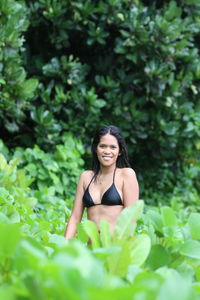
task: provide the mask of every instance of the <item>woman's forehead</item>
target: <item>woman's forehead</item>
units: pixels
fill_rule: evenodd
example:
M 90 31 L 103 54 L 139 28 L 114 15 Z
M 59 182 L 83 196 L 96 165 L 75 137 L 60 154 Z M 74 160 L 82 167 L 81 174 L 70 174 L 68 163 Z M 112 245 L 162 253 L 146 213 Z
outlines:
M 118 145 L 118 141 L 117 140 L 115 136 L 114 138 L 114 136 L 110 134 L 105 134 L 107 135 L 102 136 L 100 139 L 99 143 L 110 144 L 114 145 Z

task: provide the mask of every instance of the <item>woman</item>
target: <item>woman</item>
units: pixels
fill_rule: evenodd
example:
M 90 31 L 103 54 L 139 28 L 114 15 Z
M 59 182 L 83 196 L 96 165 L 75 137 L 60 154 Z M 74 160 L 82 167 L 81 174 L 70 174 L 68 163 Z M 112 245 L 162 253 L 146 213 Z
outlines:
M 116 221 L 121 211 L 126 207 L 132 204 L 138 200 L 139 192 L 138 184 L 134 170 L 130 168 L 125 141 L 117 127 L 112 125 L 104 126 L 97 131 L 92 144 L 93 163 L 92 170 L 84 171 L 80 176 L 77 187 L 73 210 L 66 229 L 65 238 L 69 239 L 74 237 L 76 233 L 76 223 L 81 221 L 85 206 L 87 209 L 87 215 L 88 219 L 93 221 L 99 229 L 101 219 L 106 220 L 109 224 L 111 233 L 113 231 Z

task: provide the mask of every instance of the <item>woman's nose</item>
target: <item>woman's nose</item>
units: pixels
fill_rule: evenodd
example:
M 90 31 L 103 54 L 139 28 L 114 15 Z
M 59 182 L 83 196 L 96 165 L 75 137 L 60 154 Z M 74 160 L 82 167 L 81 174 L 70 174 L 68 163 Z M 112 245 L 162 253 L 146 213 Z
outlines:
M 108 148 L 104 149 L 104 153 L 107 154 L 111 153 L 110 152 L 110 150 L 111 149 Z

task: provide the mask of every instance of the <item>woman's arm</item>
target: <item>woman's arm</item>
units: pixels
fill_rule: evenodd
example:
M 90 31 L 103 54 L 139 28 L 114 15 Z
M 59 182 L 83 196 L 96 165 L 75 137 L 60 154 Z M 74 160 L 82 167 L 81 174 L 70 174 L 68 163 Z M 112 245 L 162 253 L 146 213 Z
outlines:
M 139 196 L 139 187 L 135 172 L 134 171 L 133 169 L 129 168 L 125 168 L 123 171 L 123 179 L 124 177 L 123 186 L 123 191 L 124 207 L 126 207 L 134 203 L 138 200 Z
M 79 180 L 77 186 L 76 194 L 74 204 L 70 218 L 66 228 L 65 235 L 64 235 L 66 239 L 69 239 L 74 237 L 76 233 L 77 228 L 76 223 L 80 222 L 81 221 L 84 210 L 84 207 L 82 199 L 84 191 L 84 182 L 85 172 L 84 172 L 80 175 Z

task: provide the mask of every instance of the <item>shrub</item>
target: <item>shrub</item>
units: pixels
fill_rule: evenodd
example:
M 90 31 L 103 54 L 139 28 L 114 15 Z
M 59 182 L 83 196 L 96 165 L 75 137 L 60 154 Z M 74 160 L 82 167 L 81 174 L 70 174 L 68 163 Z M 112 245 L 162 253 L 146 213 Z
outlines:
M 23 33 L 26 31 L 29 24 L 27 16 L 27 11 L 26 7 L 22 1 L 6 0 L 2 0 L 0 4 L 1 17 L 0 42 L 0 100 L 0 120 L 1 136 L 6 134 L 6 141 L 8 138 L 7 134 L 9 133 L 17 139 L 17 135 L 25 124 L 26 117 L 25 113 L 30 105 L 30 101 L 33 97 L 38 83 L 38 79 L 28 78 L 27 80 L 27 74 L 23 66 L 23 60 L 22 56 L 24 52 L 24 38 Z

